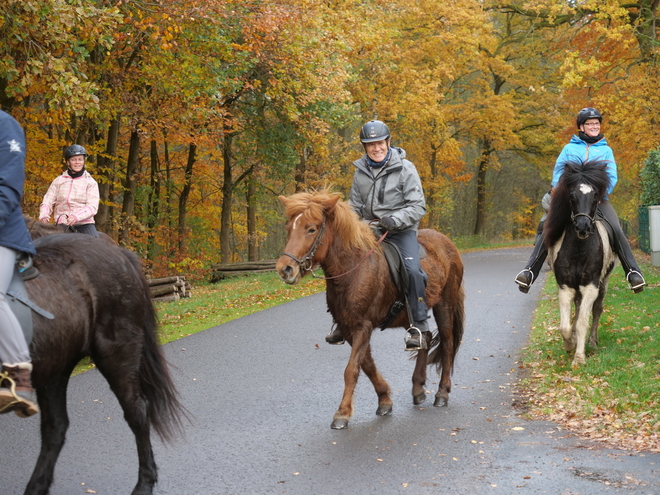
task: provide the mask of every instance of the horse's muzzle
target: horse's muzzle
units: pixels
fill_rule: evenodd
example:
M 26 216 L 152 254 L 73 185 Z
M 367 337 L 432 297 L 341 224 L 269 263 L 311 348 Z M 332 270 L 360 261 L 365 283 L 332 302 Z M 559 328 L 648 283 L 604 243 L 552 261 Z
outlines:
M 278 260 L 276 265 L 276 269 L 282 281 L 288 284 L 296 284 L 300 279 L 300 267 L 296 264 L 292 265 L 289 258 L 283 256 Z

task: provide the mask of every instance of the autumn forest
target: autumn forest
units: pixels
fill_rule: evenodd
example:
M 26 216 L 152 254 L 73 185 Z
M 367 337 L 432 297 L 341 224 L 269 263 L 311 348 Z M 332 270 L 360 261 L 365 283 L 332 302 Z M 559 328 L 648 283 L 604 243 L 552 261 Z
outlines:
M 584 0 L 475 1 L 424 0 L 0 0 L 0 105 L 23 125 L 29 146 L 23 212 L 35 217 L 48 184 L 63 170 L 62 147 L 78 142 L 91 153 L 87 168 L 99 183 L 101 198 L 96 227 L 142 255 L 157 275 L 173 268 L 198 269 L 211 263 L 275 258 L 284 244 L 283 215 L 277 195 L 330 186 L 347 196 L 353 172 L 352 162 L 363 153 L 357 137 L 361 124 L 376 117 L 390 125 L 394 145 L 402 147 L 420 171 L 429 209 L 422 223 L 457 238 L 512 239 L 532 237 L 541 214 L 540 199 L 549 187 L 554 159 L 575 130 L 575 116 L 582 107 L 594 106 L 604 114 L 603 132 L 614 150 L 620 179 L 612 200 L 621 218 L 634 224 L 640 199 L 639 172 L 648 153 L 660 144 L 660 76 L 658 1 Z

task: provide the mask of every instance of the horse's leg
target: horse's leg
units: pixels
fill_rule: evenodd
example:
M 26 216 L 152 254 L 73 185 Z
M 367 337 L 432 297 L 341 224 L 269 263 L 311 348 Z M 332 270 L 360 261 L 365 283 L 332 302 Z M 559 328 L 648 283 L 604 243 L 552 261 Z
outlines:
M 426 370 L 428 362 L 428 350 L 431 344 L 431 340 L 430 333 L 422 334 L 426 340 L 426 349 L 422 349 L 417 352 L 415 367 L 413 372 L 412 381 L 413 385 L 412 389 L 413 403 L 415 405 L 420 405 L 425 402 L 426 398 L 426 387 L 425 387 L 427 375 L 426 374 Z
M 69 420 L 66 405 L 66 392 L 69 378 L 68 374 L 57 380 L 37 389 L 37 398 L 40 410 L 41 430 L 41 450 L 34 470 L 25 491 L 25 495 L 47 495 L 52 482 L 55 465 L 65 442 L 65 438 L 69 425 Z
M 567 352 L 570 352 L 575 349 L 575 340 L 573 335 L 573 331 L 571 323 L 571 313 L 572 305 L 575 295 L 575 290 L 567 287 L 568 286 L 560 286 L 558 294 L 558 298 L 560 314 L 560 324 L 559 329 L 564 341 L 564 346 Z
M 347 428 L 349 420 L 353 413 L 353 394 L 356 387 L 363 358 L 368 348 L 372 328 L 370 323 L 366 322 L 360 327 L 351 329 L 345 337 L 351 346 L 351 353 L 346 367 L 344 373 L 344 381 L 345 385 L 342 399 L 338 409 L 333 416 L 333 421 L 330 428 L 337 429 Z
M 576 331 L 577 337 L 576 348 L 572 366 L 576 367 L 586 363 L 586 357 L 585 350 L 587 335 L 587 330 L 589 326 L 589 321 L 594 303 L 598 297 L 599 291 L 593 284 L 589 284 L 581 290 L 582 298 L 579 310 L 576 313 Z
M 589 338 L 589 345 L 593 348 L 598 348 L 598 331 L 599 321 L 604 309 L 604 300 L 607 290 L 607 279 L 603 283 L 602 281 L 599 289 L 599 293 L 593 306 L 592 323 Z
M 377 369 L 371 353 L 370 345 L 368 345 L 364 353 L 361 366 L 362 369 L 373 384 L 376 393 L 378 397 L 378 407 L 376 413 L 378 415 L 386 415 L 391 414 L 393 403 L 390 396 L 390 388 L 387 382 L 382 376 Z
M 141 345 L 134 344 L 128 348 L 124 346 L 113 348 L 112 353 L 97 352 L 94 356 L 94 360 L 99 370 L 107 380 L 111 389 L 117 398 L 124 413 L 124 417 L 135 437 L 139 462 L 138 481 L 132 492 L 132 495 L 151 495 L 157 479 L 157 468 L 154 458 L 150 436 L 150 423 L 147 412 L 148 405 L 140 389 L 139 374 Z
M 435 394 L 434 407 L 446 407 L 448 404 L 449 393 L 451 392 L 451 371 L 453 368 L 453 357 L 455 345 L 452 329 L 454 325 L 454 314 L 437 304 L 433 309 L 434 317 L 438 326 L 438 347 L 434 352 L 439 353 L 439 360 L 441 368 L 440 380 L 437 393 Z M 435 358 L 434 362 L 439 362 Z

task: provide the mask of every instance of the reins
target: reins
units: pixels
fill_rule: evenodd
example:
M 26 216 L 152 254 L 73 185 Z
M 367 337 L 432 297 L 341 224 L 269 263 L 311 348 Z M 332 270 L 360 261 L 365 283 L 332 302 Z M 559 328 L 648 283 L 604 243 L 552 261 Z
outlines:
M 313 258 L 318 248 L 321 244 L 322 238 L 325 232 L 326 219 L 325 214 L 318 234 L 306 255 L 301 259 L 287 252 L 283 252 L 283 254 L 291 258 L 298 263 L 302 272 L 310 272 L 313 278 L 325 280 L 340 278 L 350 273 L 356 269 L 370 256 L 386 237 L 388 232 L 385 231 L 376 243 L 355 266 L 346 272 L 335 276 L 323 277 L 315 275 L 313 269 Z

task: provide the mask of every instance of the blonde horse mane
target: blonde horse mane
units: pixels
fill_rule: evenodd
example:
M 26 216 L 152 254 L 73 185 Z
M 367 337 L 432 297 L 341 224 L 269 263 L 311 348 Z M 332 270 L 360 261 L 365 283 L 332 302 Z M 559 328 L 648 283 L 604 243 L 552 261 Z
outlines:
M 302 214 L 304 219 L 317 223 L 322 223 L 324 214 L 332 225 L 333 232 L 343 245 L 350 249 L 369 250 L 377 243 L 371 228 L 362 222 L 347 202 L 340 200 L 341 195 L 328 189 L 300 192 L 286 198 L 279 197 L 285 206 L 285 215 L 289 220 Z

